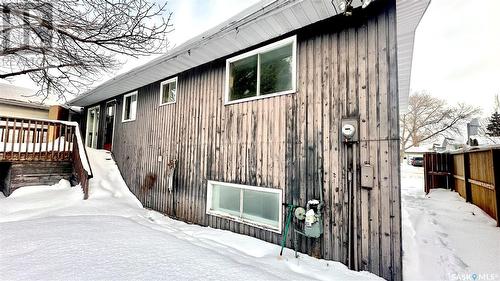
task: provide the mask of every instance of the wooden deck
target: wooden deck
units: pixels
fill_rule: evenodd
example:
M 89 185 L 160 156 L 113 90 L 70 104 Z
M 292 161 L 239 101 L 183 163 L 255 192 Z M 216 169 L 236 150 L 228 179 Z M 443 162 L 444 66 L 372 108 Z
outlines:
M 84 195 L 84 199 L 88 199 L 88 181 L 92 176 L 92 174 L 78 126 L 76 123 L 53 120 L 18 118 L 6 117 L 0 116 L 0 162 L 7 163 L 30 163 L 31 166 L 36 165 L 40 171 L 49 167 L 59 167 L 53 163 L 71 163 L 71 171 L 72 179 L 81 184 Z M 58 171 L 49 169 L 53 175 L 47 174 L 31 173 L 50 179 L 55 179 L 54 176 L 66 174 Z M 4 181 L 9 180 L 9 194 L 10 192 L 10 179 L 4 179 Z M 20 177 L 19 181 L 24 181 Z M 34 176 L 29 179 L 33 180 Z

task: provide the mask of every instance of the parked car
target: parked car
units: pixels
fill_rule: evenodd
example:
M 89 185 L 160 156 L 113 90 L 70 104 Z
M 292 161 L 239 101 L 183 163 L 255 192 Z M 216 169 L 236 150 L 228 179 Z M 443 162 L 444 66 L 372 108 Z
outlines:
M 423 157 L 412 157 L 410 161 L 410 163 L 412 166 L 416 166 L 421 167 L 423 166 Z

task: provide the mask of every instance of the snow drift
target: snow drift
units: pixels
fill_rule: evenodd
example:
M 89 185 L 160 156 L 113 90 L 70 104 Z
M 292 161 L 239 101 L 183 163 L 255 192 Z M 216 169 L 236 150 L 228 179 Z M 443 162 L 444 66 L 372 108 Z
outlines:
M 253 238 L 226 231 L 188 224 L 170 219 L 159 213 L 142 208 L 141 204 L 129 191 L 109 153 L 90 149 L 88 151 L 95 177 L 90 181 L 90 195 L 88 200 L 82 200 L 80 186 L 72 187 L 64 180 L 51 187 L 24 187 L 17 190 L 8 198 L 0 198 L 0 265 L 1 279 L 16 280 L 33 280 L 37 279 L 66 280 L 96 279 L 107 280 L 237 280 L 368 280 L 381 278 L 367 272 L 352 272 L 341 263 L 316 259 L 302 254 L 297 260 L 290 249 L 285 250 L 283 258 L 278 257 L 279 246 Z

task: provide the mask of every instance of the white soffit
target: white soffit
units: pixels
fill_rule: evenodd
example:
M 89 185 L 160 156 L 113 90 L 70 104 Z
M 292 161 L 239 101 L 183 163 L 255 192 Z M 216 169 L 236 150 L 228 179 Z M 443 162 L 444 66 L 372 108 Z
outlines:
M 264 0 L 254 5 L 215 27 L 191 39 L 158 58 L 109 80 L 69 102 L 70 105 L 87 106 L 118 95 L 123 94 L 157 81 L 162 80 L 194 67 L 237 52 L 303 27 L 336 15 L 339 8 L 336 1 L 328 0 Z M 401 112 L 406 106 L 408 98 L 412 55 L 413 49 L 414 31 L 430 0 L 397 0 L 399 89 L 401 108 Z M 353 6 L 358 8 L 361 4 L 361 0 L 353 0 Z
M 397 0 L 397 33 L 398 55 L 398 77 L 399 107 L 400 114 L 406 113 L 408 109 L 408 102 L 410 87 L 410 81 L 412 64 L 414 43 L 415 35 L 415 31 L 429 4 L 431 0 Z

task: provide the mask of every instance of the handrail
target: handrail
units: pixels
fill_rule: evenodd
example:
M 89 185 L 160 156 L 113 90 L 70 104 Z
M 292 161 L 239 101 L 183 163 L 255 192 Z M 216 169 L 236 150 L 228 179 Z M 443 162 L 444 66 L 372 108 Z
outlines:
M 78 123 L 66 121 L 29 118 L 23 118 L 0 116 L 0 160 L 15 161 L 71 161 L 73 166 L 74 175 L 80 183 L 84 192 L 84 199 L 88 199 L 88 181 L 92 176 L 92 170 L 82 138 Z

